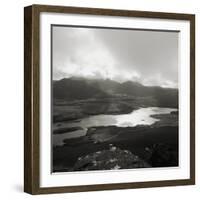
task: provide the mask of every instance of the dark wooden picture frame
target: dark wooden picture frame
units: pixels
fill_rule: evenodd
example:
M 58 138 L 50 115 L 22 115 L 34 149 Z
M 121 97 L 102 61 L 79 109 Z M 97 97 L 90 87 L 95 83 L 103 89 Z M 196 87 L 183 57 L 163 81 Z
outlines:
M 163 13 L 159 12 L 135 11 L 103 9 L 90 8 L 68 7 L 58 6 L 38 5 L 34 5 L 25 7 L 24 12 L 24 94 L 24 161 L 24 191 L 31 194 L 63 193 L 64 192 L 75 192 L 92 191 L 105 190 L 120 189 L 137 188 L 158 187 L 165 186 L 188 185 L 195 184 L 195 16 L 191 14 Z M 132 17 L 181 20 L 186 20 L 190 22 L 190 179 L 156 181 L 144 182 L 122 183 L 105 184 L 95 185 L 65 186 L 67 187 L 45 187 L 47 188 L 40 187 L 40 150 L 39 146 L 40 142 L 40 133 L 39 129 L 40 121 L 40 105 L 39 101 L 40 87 L 40 81 L 39 77 L 40 71 L 40 55 L 39 51 L 40 29 L 40 12 L 59 13 L 69 13 L 108 16 L 119 16 Z

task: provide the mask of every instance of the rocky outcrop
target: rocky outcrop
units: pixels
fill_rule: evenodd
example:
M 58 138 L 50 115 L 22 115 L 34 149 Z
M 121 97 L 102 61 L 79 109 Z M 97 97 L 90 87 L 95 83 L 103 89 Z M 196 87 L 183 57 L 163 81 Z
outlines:
M 108 170 L 125 169 L 142 168 L 151 167 L 150 165 L 136 155 L 132 154 L 130 151 L 126 150 L 122 150 L 119 148 L 110 144 L 110 145 L 109 149 L 95 152 L 85 156 L 81 157 L 78 158 L 77 162 L 76 162 L 72 171 L 78 171 L 97 170 Z

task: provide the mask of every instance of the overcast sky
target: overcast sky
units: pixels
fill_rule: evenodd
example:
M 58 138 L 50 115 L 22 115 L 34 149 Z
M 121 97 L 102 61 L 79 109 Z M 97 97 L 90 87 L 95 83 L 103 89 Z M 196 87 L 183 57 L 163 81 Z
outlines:
M 57 80 L 65 77 L 78 76 L 78 77 L 111 79 L 119 82 L 123 82 L 128 80 L 137 81 L 145 85 L 155 85 L 165 87 L 177 87 L 178 71 L 178 32 L 167 32 L 149 31 L 104 29 L 68 27 L 54 26 L 53 29 L 53 52 L 53 79 Z

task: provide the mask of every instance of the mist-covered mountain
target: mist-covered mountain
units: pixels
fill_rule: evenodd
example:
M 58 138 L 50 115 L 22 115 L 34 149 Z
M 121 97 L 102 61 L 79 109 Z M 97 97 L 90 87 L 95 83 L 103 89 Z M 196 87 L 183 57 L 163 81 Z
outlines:
M 53 81 L 53 95 L 54 99 L 73 100 L 77 99 L 100 98 L 110 97 L 115 96 L 140 97 L 153 97 L 158 102 L 158 106 L 170 105 L 177 106 L 178 104 L 178 90 L 170 88 L 164 88 L 156 86 L 145 86 L 137 82 L 128 81 L 121 83 L 108 79 L 105 80 L 101 79 L 93 80 L 89 79 L 70 77 L 72 78 L 65 78 L 57 81 Z
M 53 95 L 54 99 L 63 99 L 67 100 L 84 99 L 92 98 L 97 97 L 95 98 L 106 97 L 107 95 L 107 93 L 102 90 L 96 85 L 88 83 L 87 80 L 82 80 L 70 78 L 65 78 L 58 81 L 54 81 L 53 84 Z

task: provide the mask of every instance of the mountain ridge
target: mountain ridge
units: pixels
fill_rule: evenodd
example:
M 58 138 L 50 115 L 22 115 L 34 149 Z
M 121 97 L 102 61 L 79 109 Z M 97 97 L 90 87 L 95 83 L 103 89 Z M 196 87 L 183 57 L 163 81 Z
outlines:
M 165 88 L 157 86 L 145 86 L 138 82 L 128 81 L 121 83 L 108 79 L 89 79 L 74 77 L 64 78 L 60 80 L 53 81 L 53 98 L 56 99 L 71 100 L 75 100 L 95 98 L 106 98 L 115 96 L 119 96 L 144 97 L 154 97 L 154 99 L 158 101 L 158 105 L 173 104 L 178 105 L 178 89 L 170 88 Z

